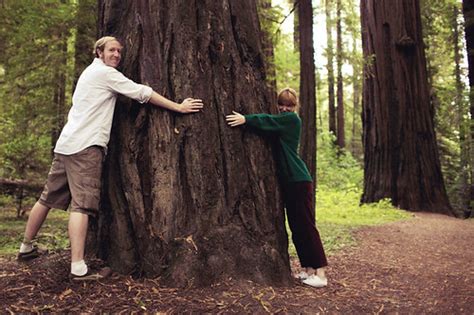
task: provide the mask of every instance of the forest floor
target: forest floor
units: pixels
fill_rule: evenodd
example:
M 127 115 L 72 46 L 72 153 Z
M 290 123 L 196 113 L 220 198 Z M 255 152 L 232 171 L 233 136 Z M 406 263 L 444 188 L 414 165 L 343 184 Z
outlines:
M 130 277 L 113 274 L 110 278 L 94 283 L 73 283 L 68 280 L 69 257 L 67 251 L 45 255 L 27 264 L 18 262 L 12 258 L 0 258 L 0 313 L 59 312 L 77 313 L 81 312 L 146 313 L 259 313 L 358 314 L 474 314 L 474 252 L 472 243 L 474 238 L 474 220 L 462 220 L 434 214 L 418 213 L 412 219 L 359 229 L 355 234 L 357 245 L 343 250 L 329 257 L 330 264 L 328 271 L 329 285 L 325 288 L 317 289 L 303 285 L 296 281 L 292 287 L 268 287 L 249 282 L 238 283 L 233 280 L 206 288 L 194 288 L 179 289 L 160 286 L 159 279 L 135 280 Z M 292 260 L 293 267 L 297 270 L 297 260 Z M 96 268 L 100 262 L 94 262 Z

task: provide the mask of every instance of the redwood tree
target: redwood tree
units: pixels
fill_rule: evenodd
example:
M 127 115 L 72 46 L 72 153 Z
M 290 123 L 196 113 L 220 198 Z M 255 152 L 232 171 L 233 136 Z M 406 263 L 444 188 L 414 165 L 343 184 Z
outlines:
M 191 115 L 180 115 L 148 105 L 141 105 L 122 97 L 117 103 L 105 174 L 103 204 L 104 213 L 99 230 L 100 255 L 118 272 L 160 277 L 161 281 L 175 286 L 208 284 L 226 279 L 249 279 L 263 283 L 286 284 L 291 281 L 284 216 L 271 150 L 262 137 L 242 128 L 231 129 L 226 125 L 225 116 L 235 110 L 242 113 L 269 112 L 271 107 L 265 87 L 265 72 L 256 4 L 251 0 L 202 2 L 161 0 L 138 1 L 100 0 L 99 33 L 118 36 L 124 44 L 121 71 L 132 79 L 149 85 L 167 97 L 179 101 L 190 96 L 202 98 L 205 104 L 204 112 Z
M 299 0 L 298 4 L 299 38 L 300 64 L 300 91 L 299 99 L 301 108 L 300 112 L 302 119 L 302 134 L 300 151 L 303 159 L 307 165 L 313 179 L 316 180 L 316 92 L 314 56 L 313 37 L 313 17 L 311 0 Z
M 470 204 L 471 216 L 474 216 L 474 211 L 472 211 L 474 207 L 474 2 L 470 0 L 463 0 L 463 12 L 465 23 L 465 36 L 469 69 L 468 74 L 469 79 L 470 95 L 469 99 L 470 103 L 470 116 L 469 133 L 470 141 L 469 145 L 470 155 L 469 161 L 470 167 Z
M 462 81 L 461 57 L 462 51 L 461 53 L 460 29 L 458 19 L 460 11 L 457 3 L 452 5 L 453 12 L 452 15 L 452 38 L 454 57 L 455 68 L 454 72 L 455 80 L 455 97 L 454 102 L 456 114 L 456 121 L 455 125 L 459 133 L 460 163 L 461 174 L 459 176 L 459 189 L 461 204 L 464 208 L 469 208 L 470 202 L 469 171 L 469 159 L 468 144 L 466 140 L 466 129 L 464 116 L 467 109 L 463 100 L 464 89 L 464 85 Z M 451 121 L 451 127 L 453 122 Z
M 327 55 L 328 86 L 328 101 L 329 123 L 329 131 L 333 133 L 333 135 L 337 136 L 336 123 L 336 106 L 335 108 L 334 74 L 333 56 L 334 52 L 333 49 L 332 26 L 332 19 L 331 8 L 332 0 L 325 0 L 326 31 L 327 35 L 327 47 L 326 51 Z
M 393 204 L 407 210 L 418 211 L 426 211 L 451 214 L 451 208 L 447 197 L 440 166 L 433 123 L 433 111 L 430 105 L 425 56 L 423 48 L 419 2 L 410 0 L 362 0 L 361 5 L 361 14 L 364 56 L 367 58 L 364 70 L 363 106 L 364 144 L 365 159 L 364 166 L 364 191 L 361 202 L 375 202 L 384 198 L 391 198 Z
M 337 39 L 336 50 L 337 76 L 337 143 L 338 147 L 342 149 L 345 148 L 345 126 L 344 107 L 343 78 L 342 71 L 343 59 L 342 36 L 342 19 L 341 15 L 342 7 L 342 0 L 336 0 L 336 34 Z

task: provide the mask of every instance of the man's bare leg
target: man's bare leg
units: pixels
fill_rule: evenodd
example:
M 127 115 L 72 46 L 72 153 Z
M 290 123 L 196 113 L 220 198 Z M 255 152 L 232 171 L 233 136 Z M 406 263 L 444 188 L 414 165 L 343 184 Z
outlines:
M 71 272 L 72 274 L 81 276 L 87 273 L 87 266 L 84 261 L 84 254 L 86 238 L 87 234 L 88 222 L 88 215 L 83 213 L 75 212 L 71 212 L 70 215 L 68 227 L 70 243 L 71 245 Z
M 31 210 L 25 229 L 25 232 L 23 241 L 21 244 L 18 256 L 18 259 L 24 261 L 36 258 L 39 254 L 36 247 L 34 247 L 32 241 L 36 236 L 38 232 L 45 220 L 49 212 L 50 208 L 42 204 L 37 201 Z
M 87 273 L 87 267 L 84 261 L 84 254 L 86 238 L 87 234 L 88 222 L 88 215 L 83 213 L 75 212 L 71 212 L 70 215 L 68 227 L 69 236 L 71 247 L 71 273 L 79 276 Z
M 25 239 L 30 241 L 34 239 L 45 220 L 49 212 L 50 208 L 42 204 L 37 201 L 31 210 L 28 219 L 26 226 L 24 235 Z

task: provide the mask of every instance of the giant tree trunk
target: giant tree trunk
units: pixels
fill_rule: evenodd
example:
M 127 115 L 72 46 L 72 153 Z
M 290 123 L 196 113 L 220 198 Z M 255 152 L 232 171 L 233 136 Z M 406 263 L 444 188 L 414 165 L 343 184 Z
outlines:
M 104 195 L 104 216 L 100 231 L 101 254 L 116 271 L 147 276 L 161 276 L 161 281 L 175 286 L 192 285 L 206 285 L 229 278 L 254 280 L 262 283 L 289 284 L 290 273 L 284 215 L 270 147 L 260 136 L 241 128 L 232 129 L 226 125 L 225 116 L 235 110 L 244 113 L 269 112 L 270 104 L 265 88 L 264 58 L 259 37 L 260 33 L 255 1 L 248 0 L 195 2 L 162 0 L 139 1 L 101 0 L 99 22 L 101 35 L 112 34 L 121 38 L 125 46 L 121 68 L 124 74 L 135 80 L 149 85 L 167 97 L 179 101 L 190 96 L 202 98 L 205 104 L 204 112 L 183 116 L 148 105 L 141 105 L 124 98 L 118 100 L 106 168 Z
M 329 123 L 329 131 L 333 133 L 333 135 L 337 136 L 336 121 L 336 112 L 335 101 L 334 80 L 333 49 L 332 27 L 331 8 L 331 4 L 332 0 L 325 0 L 326 29 L 327 35 L 327 60 L 328 82 L 328 101 Z
M 384 198 L 391 198 L 393 204 L 403 209 L 415 211 L 425 211 L 451 214 L 451 208 L 447 197 L 440 166 L 433 124 L 433 112 L 430 106 L 426 69 L 426 62 L 423 47 L 419 6 L 418 1 L 406 0 L 363 0 L 361 4 L 361 13 L 364 56 L 369 60 L 364 65 L 363 111 L 365 165 L 363 202 L 375 202 Z
M 300 112 L 302 119 L 302 134 L 300 150 L 301 155 L 309 170 L 314 181 L 316 180 L 316 92 L 314 56 L 313 37 L 313 22 L 312 5 L 311 0 L 300 0 L 298 4 L 299 38 L 300 64 L 300 92 L 299 99 L 301 107 Z
M 463 0 L 463 12 L 465 23 L 465 35 L 467 51 L 469 71 L 468 74 L 469 79 L 470 95 L 469 99 L 470 103 L 470 111 L 469 134 L 470 141 L 469 142 L 469 151 L 470 159 L 469 157 L 470 171 L 470 204 L 471 216 L 474 216 L 473 207 L 474 209 L 474 2 L 471 0 Z

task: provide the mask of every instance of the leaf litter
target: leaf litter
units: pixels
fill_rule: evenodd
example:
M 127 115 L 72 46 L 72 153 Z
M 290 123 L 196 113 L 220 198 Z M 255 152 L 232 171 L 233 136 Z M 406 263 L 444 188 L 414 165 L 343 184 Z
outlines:
M 170 314 L 191 313 L 239 314 L 292 313 L 315 314 L 406 314 L 474 314 L 474 253 L 471 242 L 474 237 L 474 220 L 461 220 L 434 214 L 417 213 L 414 219 L 396 222 L 374 227 L 364 227 L 356 232 L 357 246 L 347 248 L 329 257 L 328 277 L 330 282 L 326 288 L 318 289 L 306 286 L 295 280 L 293 285 L 286 287 L 267 286 L 246 280 L 240 282 L 233 278 L 202 288 L 172 288 L 161 285 L 159 279 L 138 279 L 114 273 L 110 278 L 88 283 L 74 283 L 69 280 L 69 251 L 50 253 L 26 264 L 17 262 L 14 258 L 0 258 L 0 307 L 3 312 L 12 314 L 21 313 L 67 312 L 74 313 L 115 313 L 119 314 L 142 313 Z M 97 269 L 105 265 L 103 261 L 88 258 L 89 267 Z M 298 261 L 293 258 L 290 265 L 295 272 L 299 271 Z

